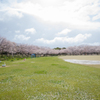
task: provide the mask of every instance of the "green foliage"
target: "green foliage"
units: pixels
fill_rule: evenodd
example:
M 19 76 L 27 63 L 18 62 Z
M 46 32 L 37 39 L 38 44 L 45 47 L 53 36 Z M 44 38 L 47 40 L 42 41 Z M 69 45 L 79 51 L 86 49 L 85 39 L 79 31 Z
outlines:
M 11 61 L 20 60 L 26 58 L 30 58 L 30 56 L 28 57 L 24 55 L 23 56 L 21 55 L 14 55 L 14 57 L 11 56 L 13 55 L 6 56 L 8 55 L 0 55 L 0 61 Z
M 99 100 L 100 98 L 100 69 L 83 65 L 75 64 L 68 63 L 56 57 L 39 57 L 41 58 L 26 59 L 26 61 L 20 60 L 9 61 L 5 61 L 5 62 L 8 67 L 6 67 L 0 68 L 0 100 Z M 2 61 L 0 64 L 3 63 Z
M 67 49 L 65 47 L 61 48 L 59 47 L 53 48 L 56 50 Z
M 57 47 L 53 49 L 57 50 L 61 50 L 61 48 Z
M 64 46 L 62 49 L 66 49 Z

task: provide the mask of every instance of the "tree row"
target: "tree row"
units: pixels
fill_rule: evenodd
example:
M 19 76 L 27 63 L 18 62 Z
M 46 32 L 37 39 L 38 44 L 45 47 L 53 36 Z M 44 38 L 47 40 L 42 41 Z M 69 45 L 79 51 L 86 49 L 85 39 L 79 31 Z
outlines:
M 46 47 L 41 47 L 33 45 L 24 44 L 20 44 L 13 42 L 10 41 L 5 38 L 0 36 L 0 56 L 1 58 L 5 56 L 8 57 L 30 57 L 32 53 L 33 54 L 36 54 L 36 56 L 48 56 L 63 55 L 90 55 L 95 54 L 99 55 L 100 53 L 100 46 L 90 46 L 88 45 L 76 46 L 65 48 L 66 47 L 58 49 L 60 48 L 58 47 L 53 49 Z

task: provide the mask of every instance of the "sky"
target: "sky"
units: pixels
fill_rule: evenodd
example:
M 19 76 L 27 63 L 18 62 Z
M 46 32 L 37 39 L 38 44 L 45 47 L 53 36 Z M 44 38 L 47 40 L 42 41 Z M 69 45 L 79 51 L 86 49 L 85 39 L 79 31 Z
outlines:
M 0 36 L 5 37 L 9 40 L 13 42 L 24 44 L 27 44 L 40 46 L 53 48 L 58 47 L 65 47 L 83 45 L 100 45 L 100 0 L 0 0 Z

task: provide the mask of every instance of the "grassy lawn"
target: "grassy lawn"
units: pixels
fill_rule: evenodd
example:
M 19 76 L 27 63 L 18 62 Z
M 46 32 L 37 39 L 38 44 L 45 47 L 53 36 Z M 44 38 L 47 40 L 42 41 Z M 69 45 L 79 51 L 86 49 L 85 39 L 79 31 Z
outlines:
M 90 67 L 87 65 L 72 64 L 64 61 L 63 60 L 58 58 L 59 57 L 39 57 L 41 58 L 26 59 L 26 61 L 21 60 L 11 61 L 5 61 L 7 67 L 3 68 L 0 68 L 0 100 L 100 100 L 100 68 Z M 1 66 L 3 64 L 1 63 L 0 63 Z

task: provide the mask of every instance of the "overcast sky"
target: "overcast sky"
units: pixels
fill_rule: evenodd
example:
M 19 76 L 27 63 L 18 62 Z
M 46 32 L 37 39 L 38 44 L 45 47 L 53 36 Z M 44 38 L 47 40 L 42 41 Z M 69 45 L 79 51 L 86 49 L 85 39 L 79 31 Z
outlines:
M 39 46 L 44 46 L 53 48 L 56 47 L 63 47 L 76 46 L 85 44 L 92 45 L 100 45 L 100 0 L 0 0 L 0 35 L 7 38 L 8 40 L 13 41 L 17 43 L 31 44 Z

